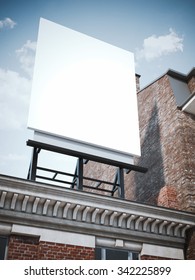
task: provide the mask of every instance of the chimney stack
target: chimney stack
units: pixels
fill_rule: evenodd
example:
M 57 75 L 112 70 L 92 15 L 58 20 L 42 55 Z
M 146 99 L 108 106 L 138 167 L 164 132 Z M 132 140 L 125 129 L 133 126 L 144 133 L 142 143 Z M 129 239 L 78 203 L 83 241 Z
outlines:
M 142 76 L 136 73 L 135 75 L 136 81 L 136 91 L 137 93 L 140 89 L 140 77 Z

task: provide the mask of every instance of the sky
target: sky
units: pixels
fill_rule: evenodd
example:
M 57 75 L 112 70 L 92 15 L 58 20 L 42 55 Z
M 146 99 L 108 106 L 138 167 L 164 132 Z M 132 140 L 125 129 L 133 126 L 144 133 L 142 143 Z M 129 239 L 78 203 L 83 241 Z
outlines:
M 135 72 L 141 75 L 140 83 L 142 88 L 163 74 L 170 69 L 186 74 L 195 66 L 194 46 L 195 42 L 194 30 L 195 22 L 195 0 L 189 0 L 182 1 L 174 0 L 80 0 L 35 0 L 31 1 L 23 0 L 0 0 L 0 174 L 23 178 L 27 177 L 32 151 L 30 147 L 26 146 L 26 141 L 33 138 L 33 133 L 27 127 L 35 54 L 39 23 L 41 17 L 88 35 L 134 53 L 135 61 Z M 55 160 L 61 162 L 61 158 Z

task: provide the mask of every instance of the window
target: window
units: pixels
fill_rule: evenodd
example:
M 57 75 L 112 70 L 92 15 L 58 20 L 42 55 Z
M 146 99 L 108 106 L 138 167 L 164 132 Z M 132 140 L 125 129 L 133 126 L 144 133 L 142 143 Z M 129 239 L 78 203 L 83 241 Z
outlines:
M 114 249 L 106 248 L 98 248 L 97 246 L 95 253 L 96 254 L 95 256 L 97 260 L 137 260 L 138 258 L 138 253 L 132 252 L 125 250 Z
M 4 260 L 6 255 L 6 251 L 8 238 L 3 236 L 0 236 L 0 260 Z

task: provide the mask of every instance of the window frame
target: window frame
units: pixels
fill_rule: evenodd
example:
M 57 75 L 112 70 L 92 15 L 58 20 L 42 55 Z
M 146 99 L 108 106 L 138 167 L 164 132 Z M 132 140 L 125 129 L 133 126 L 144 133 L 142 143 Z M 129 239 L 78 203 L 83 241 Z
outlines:
M 99 247 L 99 246 L 95 248 L 96 252 L 96 259 L 101 260 L 112 260 L 107 258 L 107 251 L 111 251 L 126 252 L 127 254 L 127 260 L 135 260 L 139 259 L 139 254 L 138 252 L 134 252 L 126 249 L 117 248 L 103 247 Z M 98 258 L 97 257 L 97 250 L 100 250 L 100 259 Z M 137 256 L 137 258 L 134 257 L 135 253 Z
M 8 237 L 3 235 L 0 235 L 0 246 L 1 244 L 0 249 L 0 260 L 5 260 L 7 258 L 8 244 Z M 2 248 L 2 244 L 4 245 Z

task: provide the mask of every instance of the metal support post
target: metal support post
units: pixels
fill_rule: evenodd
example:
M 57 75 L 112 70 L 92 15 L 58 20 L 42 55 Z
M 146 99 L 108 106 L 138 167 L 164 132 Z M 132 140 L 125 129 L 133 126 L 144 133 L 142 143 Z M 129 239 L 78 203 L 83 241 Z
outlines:
M 78 158 L 77 165 L 77 189 L 79 190 L 83 190 L 83 160 L 82 158 Z
M 115 176 L 113 185 L 112 190 L 111 196 L 114 196 L 115 192 L 118 188 L 118 184 L 117 186 L 118 182 L 118 173 L 119 173 L 117 169 Z
M 37 165 L 38 159 L 38 154 L 40 151 L 40 149 L 35 147 L 34 146 L 33 153 L 31 166 L 30 177 L 29 175 L 30 180 L 34 180 L 35 182 L 36 178 Z
M 124 172 L 123 168 L 119 167 L 118 170 L 118 184 L 119 182 L 118 193 L 119 197 L 124 199 L 125 198 L 124 183 Z

